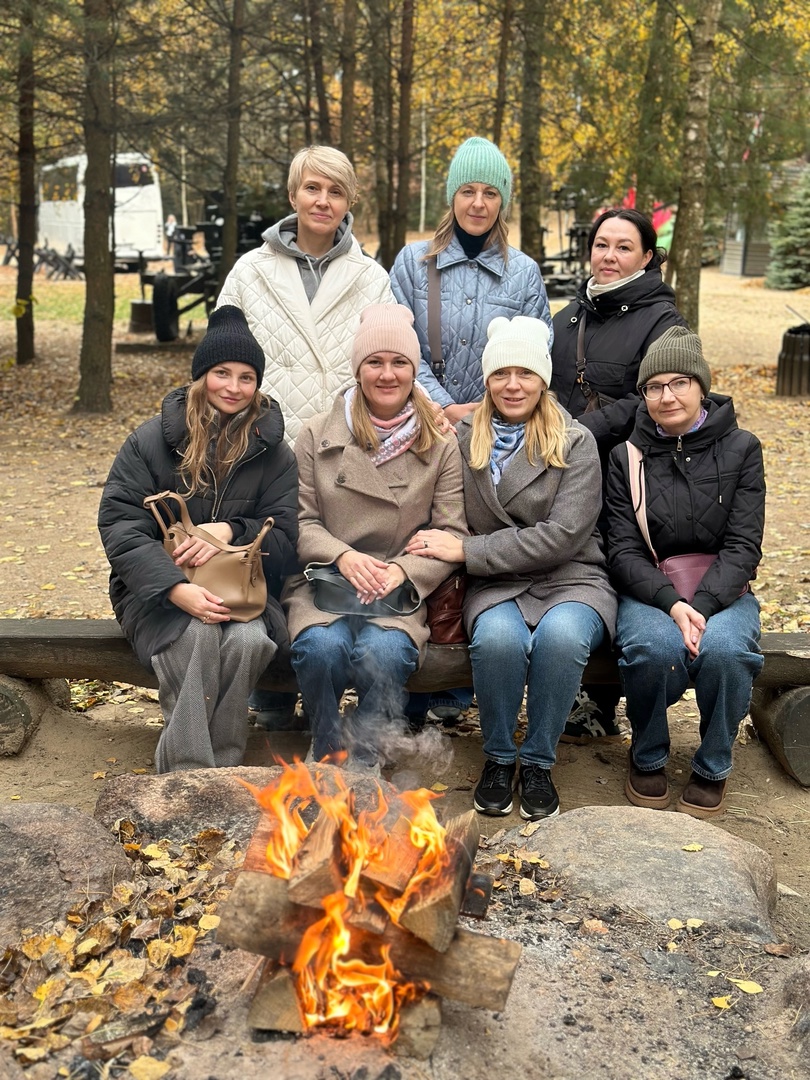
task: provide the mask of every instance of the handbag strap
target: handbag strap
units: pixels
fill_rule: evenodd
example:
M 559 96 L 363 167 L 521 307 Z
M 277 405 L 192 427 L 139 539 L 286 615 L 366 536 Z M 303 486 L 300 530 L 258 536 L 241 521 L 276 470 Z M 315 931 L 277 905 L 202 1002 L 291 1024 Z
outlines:
M 657 554 L 652 544 L 650 536 L 646 510 L 646 497 L 643 456 L 639 448 L 630 442 L 625 443 L 628 460 L 629 476 L 632 504 L 640 530 L 652 554 L 656 567 L 659 562 Z
M 144 506 L 150 509 L 158 522 L 166 540 L 170 539 L 168 530 L 179 523 L 167 499 L 173 499 L 179 504 L 180 523 L 187 534 L 199 537 L 222 551 L 234 551 L 246 554 L 248 559 L 252 559 L 269 531 L 274 527 L 274 518 L 270 515 L 264 520 L 259 532 L 250 545 L 232 545 L 220 540 L 212 534 L 192 523 L 185 499 L 177 492 L 165 491 L 156 495 L 145 497 Z M 158 507 L 169 517 L 169 526 L 167 527 Z
M 444 385 L 445 367 L 442 350 L 441 337 L 441 282 L 436 257 L 427 260 L 427 322 L 428 342 L 430 351 L 432 372 L 440 384 Z
M 591 398 L 593 392 L 585 376 L 585 367 L 586 361 L 584 343 L 586 323 L 586 312 L 583 307 L 579 320 L 576 343 L 576 367 L 577 381 L 584 396 L 587 400 Z

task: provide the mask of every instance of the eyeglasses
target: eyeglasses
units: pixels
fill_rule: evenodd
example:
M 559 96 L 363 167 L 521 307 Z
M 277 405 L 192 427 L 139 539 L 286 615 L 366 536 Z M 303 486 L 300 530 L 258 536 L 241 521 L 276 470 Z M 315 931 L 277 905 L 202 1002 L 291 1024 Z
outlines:
M 665 383 L 647 383 L 641 387 L 641 391 L 646 400 L 658 400 L 662 397 L 665 388 L 669 388 L 672 394 L 677 397 L 681 397 L 689 391 L 693 377 L 689 376 L 682 376 Z

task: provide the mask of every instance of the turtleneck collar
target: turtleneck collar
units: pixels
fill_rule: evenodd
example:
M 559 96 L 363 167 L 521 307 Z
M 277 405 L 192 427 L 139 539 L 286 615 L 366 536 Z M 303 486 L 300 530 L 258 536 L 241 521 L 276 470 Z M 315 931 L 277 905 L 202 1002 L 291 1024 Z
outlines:
M 466 256 L 470 259 L 476 258 L 484 248 L 492 230 L 491 229 L 479 236 L 474 236 L 465 231 L 456 221 L 454 227 L 455 234 L 459 241 Z

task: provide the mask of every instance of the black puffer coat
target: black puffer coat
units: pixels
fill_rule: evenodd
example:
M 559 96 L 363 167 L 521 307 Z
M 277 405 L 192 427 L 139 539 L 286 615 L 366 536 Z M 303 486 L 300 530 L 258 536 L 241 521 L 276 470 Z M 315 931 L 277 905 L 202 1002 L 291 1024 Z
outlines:
M 753 434 L 738 428 L 732 399 L 711 393 L 705 403 L 708 415 L 700 429 L 679 437 L 660 436 L 645 404 L 639 407 L 631 441 L 643 452 L 648 525 L 651 540 L 659 559 L 690 553 L 718 554 L 717 559 L 706 573 L 691 605 L 707 619 L 733 602 L 756 573 L 760 558 L 764 523 L 765 483 L 761 444 Z M 627 452 L 623 444 L 612 451 L 609 462 L 607 493 L 608 527 L 608 568 L 617 591 L 668 612 L 680 595 L 656 566 L 637 523 L 631 497 Z
M 637 387 L 638 370 L 649 346 L 672 325 L 688 325 L 676 308 L 672 289 L 663 282 L 658 259 L 654 257 L 649 268 L 643 276 L 623 287 L 589 300 L 584 282 L 575 299 L 553 317 L 554 339 L 552 349 L 552 377 L 550 389 L 557 394 L 559 402 L 595 436 L 601 457 L 605 460 L 613 446 L 628 439 L 633 428 L 635 412 L 640 402 Z M 585 414 L 587 402 L 576 379 L 577 335 L 583 312 L 586 319 L 585 341 L 586 377 L 591 388 L 618 400 L 603 409 Z
M 186 387 L 172 391 L 163 401 L 161 415 L 145 423 L 129 436 L 112 465 L 100 503 L 98 523 L 104 548 L 111 565 L 110 595 L 117 620 L 144 666 L 151 667 L 151 657 L 182 635 L 191 617 L 166 598 L 171 587 L 187 579 L 163 548 L 162 534 L 151 512 L 142 505 L 145 497 L 166 490 L 183 491 L 178 466 L 187 435 L 185 417 Z M 187 499 L 192 522 L 221 521 L 231 524 L 234 544 L 246 544 L 254 540 L 266 516 L 273 516 L 276 522 L 263 542 L 265 574 L 269 593 L 265 621 L 272 640 L 284 646 L 285 625 L 278 599 L 283 577 L 297 570 L 296 549 L 298 529 L 297 506 L 298 483 L 295 456 L 283 440 L 284 424 L 278 404 L 268 401 L 251 434 L 248 449 L 219 492 L 207 491 Z

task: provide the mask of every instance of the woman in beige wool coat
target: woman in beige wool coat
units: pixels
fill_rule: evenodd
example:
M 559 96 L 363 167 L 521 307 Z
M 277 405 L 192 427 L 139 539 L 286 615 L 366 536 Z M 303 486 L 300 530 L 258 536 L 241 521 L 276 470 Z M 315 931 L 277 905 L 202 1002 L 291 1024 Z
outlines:
M 353 347 L 352 364 L 357 384 L 338 396 L 332 409 L 305 423 L 295 447 L 299 466 L 299 558 L 301 563 L 333 564 L 351 586 L 362 608 L 373 604 L 408 582 L 421 602 L 443 581 L 453 567 L 404 553 L 409 541 L 418 528 L 437 528 L 459 537 L 467 535 L 463 501 L 461 457 L 455 438 L 443 438 L 427 394 L 414 386 L 421 355 L 411 312 L 400 305 L 374 305 L 364 310 Z M 403 716 L 407 679 L 423 659 L 429 634 L 424 602 L 408 615 L 346 615 L 318 609 L 312 585 L 301 574 L 288 581 L 284 597 L 292 646 L 291 658 L 313 732 L 313 757 L 318 760 L 350 748 L 353 764 L 372 767 L 381 763 L 384 730 Z M 340 698 L 349 685 L 357 689 L 358 703 L 349 732 L 340 717 Z

